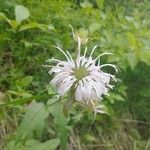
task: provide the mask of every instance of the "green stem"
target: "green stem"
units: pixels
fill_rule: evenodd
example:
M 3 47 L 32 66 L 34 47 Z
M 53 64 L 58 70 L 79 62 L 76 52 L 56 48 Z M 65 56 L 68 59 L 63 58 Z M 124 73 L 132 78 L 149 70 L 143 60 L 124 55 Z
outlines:
M 69 112 L 75 102 L 75 98 L 73 90 L 74 92 L 73 88 L 70 92 L 69 97 L 68 95 L 68 100 L 65 101 L 63 108 L 64 115 L 67 117 L 69 114 Z

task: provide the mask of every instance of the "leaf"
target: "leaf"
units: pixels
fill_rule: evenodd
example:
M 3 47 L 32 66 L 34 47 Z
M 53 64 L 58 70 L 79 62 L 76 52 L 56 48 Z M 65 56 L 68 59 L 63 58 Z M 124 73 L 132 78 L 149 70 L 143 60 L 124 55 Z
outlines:
M 36 137 L 40 138 L 43 132 L 45 124 L 45 120 L 48 116 L 48 112 L 44 104 L 42 103 L 38 103 L 34 101 L 29 105 L 29 106 L 25 115 L 17 132 L 16 137 L 16 143 L 17 143 L 21 140 L 23 140 L 27 138 L 28 137 L 33 137 L 33 135 L 34 133 Z
M 97 23 L 93 23 L 89 26 L 89 30 L 92 35 L 93 33 L 101 28 L 101 25 Z
M 67 123 L 68 123 L 67 119 L 64 115 L 63 112 L 63 108 L 62 104 L 57 102 L 58 103 L 53 104 L 50 108 L 51 108 L 51 113 L 54 118 L 54 122 L 58 129 L 58 135 L 62 145 L 62 149 L 65 150 L 66 150 L 68 137 L 68 132 Z
M 20 87 L 26 87 L 32 82 L 33 78 L 32 76 L 27 76 L 23 78 L 16 81 L 16 85 Z
M 25 30 L 37 28 L 43 30 L 49 30 L 47 29 L 51 30 L 55 28 L 51 28 L 53 27 L 49 25 L 50 26 L 42 24 L 40 24 L 36 22 L 31 22 L 31 23 L 23 25 L 20 27 L 19 31 L 24 31 Z
M 96 0 L 96 2 L 99 8 L 102 9 L 103 9 L 104 5 L 104 0 Z
M 130 66 L 133 71 L 134 69 L 138 63 L 139 61 L 139 60 L 138 56 L 134 53 L 131 53 L 127 54 L 127 59 Z
M 55 95 L 56 94 L 52 94 L 50 95 L 36 95 L 31 97 L 21 98 L 17 99 L 13 101 L 7 102 L 0 104 L 0 108 L 8 106 L 6 107 L 10 106 L 14 106 L 12 107 L 19 105 L 29 102 L 28 103 L 31 101 L 37 99 L 35 100 L 40 99 L 44 99 L 45 98 L 46 99 L 50 97 Z M 18 93 L 14 91 L 10 91 L 9 89 L 8 93 L 12 93 L 13 94 L 18 95 Z M 8 101 L 10 100 L 5 100 Z
M 15 20 L 11 20 L 4 15 L 4 14 L 0 12 L 0 19 L 4 19 L 6 22 L 7 20 L 7 22 L 12 28 L 16 28 L 18 25 L 18 24 Z
M 15 8 L 15 15 L 16 21 L 20 24 L 22 21 L 27 19 L 30 15 L 30 13 L 28 9 L 22 5 L 17 5 Z
M 58 97 L 59 96 L 53 96 L 52 98 L 48 100 L 47 105 L 48 106 L 51 112 L 51 107 L 49 107 L 50 106 L 54 104 L 59 100 Z
M 15 7 L 17 4 L 16 0 L 8 0 L 10 1 L 6 1 L 6 4 L 10 7 Z
M 22 143 L 15 144 L 15 141 L 12 141 L 8 143 L 7 144 L 4 149 L 5 150 L 23 150 L 23 146 Z
M 142 51 L 140 54 L 140 60 L 148 65 L 150 65 L 150 51 Z
M 137 50 L 138 48 L 138 43 L 136 35 L 130 32 L 127 32 L 127 40 L 128 38 L 129 45 L 132 49 Z
M 122 96 L 118 94 L 114 94 L 114 97 L 113 98 L 118 101 L 125 101 L 125 100 Z
M 12 141 L 8 143 L 5 149 L 6 150 L 55 150 L 58 146 L 60 144 L 60 140 L 57 138 L 55 139 L 47 140 L 46 142 L 42 143 L 38 140 L 31 139 L 24 142 L 21 142 L 17 144 L 15 144 L 15 141 Z
M 89 142 L 93 142 L 96 141 L 96 138 L 88 133 L 85 135 L 85 140 Z
M 125 99 L 119 94 L 111 93 L 110 96 L 107 97 L 112 105 L 113 103 L 114 105 L 115 101 L 125 101 Z M 106 110 L 106 112 L 107 112 L 107 111 Z
M 92 3 L 91 3 L 87 1 L 82 2 L 84 3 L 80 3 L 81 7 L 84 8 L 92 8 L 93 7 Z
M 58 146 L 60 142 L 60 141 L 57 137 L 56 139 L 52 139 L 47 141 L 43 143 L 38 142 L 40 141 L 34 140 L 28 140 L 25 144 L 25 150 L 55 150 Z

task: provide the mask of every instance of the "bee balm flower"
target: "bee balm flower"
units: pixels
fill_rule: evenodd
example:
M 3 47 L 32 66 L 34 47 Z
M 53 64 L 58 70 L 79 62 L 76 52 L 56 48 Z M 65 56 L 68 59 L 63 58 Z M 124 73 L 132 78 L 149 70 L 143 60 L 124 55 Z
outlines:
M 51 71 L 50 69 L 49 74 L 54 74 L 55 77 L 51 80 L 51 84 L 56 87 L 57 90 L 60 95 L 63 96 L 71 90 L 75 91 L 73 92 L 76 101 L 84 102 L 88 104 L 90 101 L 93 105 L 93 102 L 102 99 L 102 95 L 108 95 L 108 90 L 113 88 L 113 87 L 110 83 L 111 78 L 116 81 L 115 76 L 110 74 L 103 71 L 102 70 L 103 67 L 107 67 L 108 66 L 112 67 L 117 71 L 119 70 L 118 69 L 115 65 L 111 64 L 105 64 L 101 65 L 100 62 L 100 57 L 104 55 L 109 55 L 113 54 L 111 53 L 106 52 L 101 54 L 96 58 L 92 58 L 92 56 L 97 46 L 94 46 L 89 56 L 86 56 L 87 48 L 85 48 L 84 55 L 80 57 L 81 41 L 79 37 L 78 38 L 78 51 L 76 59 L 74 61 L 71 55 L 68 51 L 64 52 L 61 48 L 57 47 L 56 48 L 62 52 L 66 58 L 66 61 L 59 60 L 54 58 L 47 60 L 50 62 L 54 63 L 55 65 L 56 66 L 52 66 Z

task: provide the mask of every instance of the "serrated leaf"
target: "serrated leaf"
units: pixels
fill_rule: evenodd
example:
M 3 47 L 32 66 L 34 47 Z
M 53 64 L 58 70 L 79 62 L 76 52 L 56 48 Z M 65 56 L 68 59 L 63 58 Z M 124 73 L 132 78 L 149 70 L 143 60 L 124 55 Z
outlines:
M 29 106 L 25 115 L 17 132 L 16 137 L 16 143 L 17 143 L 21 140 L 23 140 L 27 138 L 28 137 L 33 137 L 33 132 L 37 138 L 41 137 L 42 134 L 44 129 L 45 124 L 45 120 L 48 116 L 48 112 L 44 104 L 42 103 L 38 103 L 34 101 L 29 105 Z
M 56 125 L 58 129 L 58 135 L 62 145 L 62 149 L 63 149 L 65 150 L 67 145 L 68 136 L 68 132 L 67 123 L 68 123 L 67 119 L 64 115 L 63 113 L 63 109 L 62 104 L 57 102 L 58 103 L 56 103 L 50 107 L 51 109 L 51 114 L 52 114 L 54 118 L 54 122 Z
M 30 16 L 30 12 L 29 11 L 25 6 L 21 5 L 17 5 L 15 8 L 15 16 L 16 20 L 19 24 L 24 20 L 25 20 Z

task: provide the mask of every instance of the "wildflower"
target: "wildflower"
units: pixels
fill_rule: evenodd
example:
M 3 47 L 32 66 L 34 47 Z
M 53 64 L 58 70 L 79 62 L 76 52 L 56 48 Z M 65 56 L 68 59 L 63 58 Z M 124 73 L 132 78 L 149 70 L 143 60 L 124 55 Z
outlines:
M 108 66 L 113 67 L 118 73 L 118 69 L 115 65 L 111 64 L 100 64 L 100 58 L 105 55 L 112 55 L 112 53 L 105 52 L 101 54 L 95 58 L 91 58 L 97 46 L 94 46 L 89 56 L 86 55 L 87 51 L 86 47 L 83 56 L 80 56 L 81 46 L 81 40 L 78 36 L 78 51 L 76 59 L 74 60 L 69 52 L 67 50 L 66 52 L 59 47 L 55 47 L 63 53 L 66 58 L 66 61 L 59 60 L 53 58 L 48 60 L 48 61 L 53 63 L 54 65 L 49 72 L 49 74 L 54 74 L 55 77 L 51 80 L 51 84 L 56 87 L 57 90 L 60 95 L 63 96 L 70 91 L 74 91 L 73 93 L 76 101 L 82 102 L 85 104 L 92 104 L 94 107 L 94 102 L 99 100 L 102 99 L 103 94 L 104 95 L 109 95 L 108 90 L 113 88 L 113 87 L 110 83 L 111 78 L 112 79 L 116 82 L 115 76 L 106 72 L 102 71 L 102 68 Z

